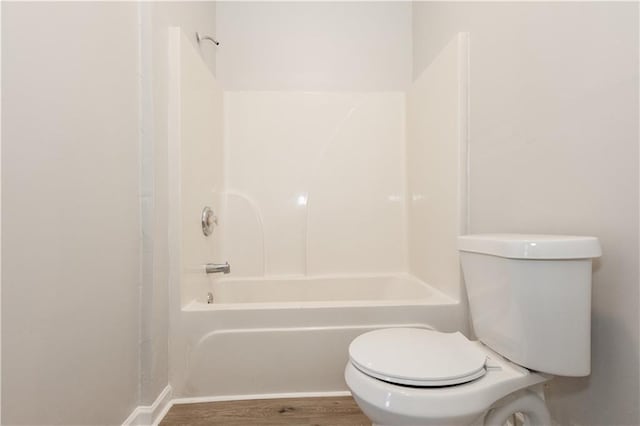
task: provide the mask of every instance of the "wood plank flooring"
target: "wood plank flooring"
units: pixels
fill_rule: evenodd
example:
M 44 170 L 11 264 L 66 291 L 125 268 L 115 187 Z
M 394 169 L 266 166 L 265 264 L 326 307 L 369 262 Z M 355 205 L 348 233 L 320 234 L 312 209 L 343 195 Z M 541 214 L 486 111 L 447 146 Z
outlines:
M 308 426 L 370 426 L 371 422 L 360 410 L 353 399 L 349 396 L 341 397 L 269 399 L 186 404 L 174 405 L 161 422 L 159 426 L 214 425 L 237 426 L 250 426 L 255 425 L 266 426 L 285 425 Z

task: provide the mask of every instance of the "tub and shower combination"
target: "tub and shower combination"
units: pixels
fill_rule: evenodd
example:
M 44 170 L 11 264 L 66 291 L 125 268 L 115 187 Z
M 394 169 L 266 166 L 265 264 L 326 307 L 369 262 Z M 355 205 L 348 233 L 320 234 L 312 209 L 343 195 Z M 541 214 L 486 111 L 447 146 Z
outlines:
M 464 230 L 464 145 L 457 140 L 465 131 L 443 124 L 464 122 L 455 115 L 466 109 L 454 102 L 444 105 L 424 94 L 447 88 L 455 99 L 466 99 L 459 90 L 462 42 L 456 38 L 445 55 L 436 60 L 408 93 L 361 93 L 225 92 L 203 63 L 199 53 L 177 27 L 170 31 L 169 146 L 169 374 L 174 397 L 185 401 L 347 393 L 343 376 L 350 342 L 361 333 L 384 327 L 419 327 L 450 331 L 467 329 L 455 238 Z M 205 274 L 204 264 L 230 262 L 231 275 Z M 212 208 L 208 221 L 218 224 L 212 232 L 203 232 L 200 219 L 205 206 Z M 416 109 L 434 111 L 429 127 Z M 439 140 L 444 146 L 425 145 L 425 140 Z

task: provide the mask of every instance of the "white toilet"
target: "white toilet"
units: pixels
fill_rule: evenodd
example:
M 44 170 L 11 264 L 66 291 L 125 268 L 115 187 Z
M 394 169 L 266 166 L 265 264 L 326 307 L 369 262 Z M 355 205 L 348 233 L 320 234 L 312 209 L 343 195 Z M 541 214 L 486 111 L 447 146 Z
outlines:
M 354 398 L 364 413 L 377 425 L 397 426 L 502 425 L 515 413 L 522 413 L 528 425 L 550 425 L 550 416 L 543 398 L 541 384 L 556 376 L 585 376 L 590 374 L 591 259 L 602 255 L 598 239 L 593 237 L 491 234 L 459 236 L 459 248 L 474 329 L 479 341 L 470 341 L 460 333 L 447 333 L 415 328 L 384 329 L 366 333 L 354 339 L 349 348 L 350 361 L 345 369 L 345 378 Z

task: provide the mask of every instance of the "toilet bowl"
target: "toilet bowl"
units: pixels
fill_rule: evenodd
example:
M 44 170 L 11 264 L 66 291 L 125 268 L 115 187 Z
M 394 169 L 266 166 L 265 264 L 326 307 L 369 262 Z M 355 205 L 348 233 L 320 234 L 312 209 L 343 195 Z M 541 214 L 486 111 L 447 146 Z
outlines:
M 501 404 L 505 398 L 523 390 L 535 390 L 552 376 L 529 371 L 505 359 L 480 342 L 467 340 L 461 333 L 443 333 L 425 329 L 396 328 L 379 330 L 364 334 L 355 339 L 350 346 L 350 360 L 345 370 L 345 380 L 355 400 L 366 416 L 370 418 L 375 426 L 450 426 L 494 424 L 484 422 L 484 416 L 509 402 L 513 406 L 513 397 Z M 531 419 L 548 418 L 548 412 L 543 400 L 533 391 L 522 392 L 520 409 L 501 416 L 506 418 L 514 412 L 521 412 Z M 399 362 L 385 363 L 385 359 Z M 495 415 L 493 422 L 498 421 Z
M 427 329 L 411 328 L 382 329 L 366 333 L 353 340 L 349 348 L 349 361 L 345 370 L 345 379 L 355 401 L 376 426 L 432 426 L 503 425 L 515 412 L 523 415 L 528 426 L 545 426 L 552 422 L 543 397 L 542 385 L 556 375 L 580 377 L 590 374 L 590 351 L 591 261 L 601 255 L 599 241 L 593 237 L 492 234 L 458 237 L 460 257 L 469 300 L 470 313 L 477 341 L 468 340 L 462 333 L 445 333 Z

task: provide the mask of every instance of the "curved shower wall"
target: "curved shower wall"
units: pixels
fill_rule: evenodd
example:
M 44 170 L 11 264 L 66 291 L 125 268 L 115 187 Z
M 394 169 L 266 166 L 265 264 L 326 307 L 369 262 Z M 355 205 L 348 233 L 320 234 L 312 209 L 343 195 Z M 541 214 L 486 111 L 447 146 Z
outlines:
M 266 258 L 264 224 L 263 217 L 257 202 L 245 194 L 226 190 L 226 207 L 222 220 L 223 242 L 225 257 L 231 265 L 234 276 L 262 276 L 265 272 Z

